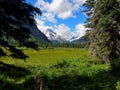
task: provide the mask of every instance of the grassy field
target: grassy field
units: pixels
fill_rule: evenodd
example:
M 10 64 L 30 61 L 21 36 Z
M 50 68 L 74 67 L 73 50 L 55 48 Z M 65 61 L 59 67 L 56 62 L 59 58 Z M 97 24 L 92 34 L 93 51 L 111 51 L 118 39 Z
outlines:
M 42 49 L 38 51 L 37 51 L 30 49 L 24 50 L 25 54 L 29 56 L 29 59 L 28 57 L 26 61 L 28 62 L 24 62 L 24 60 L 15 59 L 8 57 L 4 58 L 6 57 L 0 58 L 0 61 L 4 61 L 5 63 L 19 65 L 30 65 L 34 66 L 36 65 L 40 65 L 45 66 L 43 65 L 53 64 L 61 60 L 66 60 L 78 58 L 82 56 L 86 56 L 88 55 L 88 51 L 87 49 L 73 48 L 57 48 L 53 49 Z
M 41 87 L 42 89 L 43 90 L 120 90 L 120 76 L 113 75 L 109 66 L 110 65 L 103 64 L 98 61 L 94 61 L 90 58 L 88 54 L 88 50 L 83 48 L 56 48 L 54 49 L 42 49 L 38 51 L 36 51 L 29 49 L 24 50 L 25 54 L 26 54 L 30 57 L 28 59 L 27 57 L 27 62 L 24 62 L 24 60 L 15 59 L 8 57 L 4 57 L 0 58 L 0 90 L 40 90 Z

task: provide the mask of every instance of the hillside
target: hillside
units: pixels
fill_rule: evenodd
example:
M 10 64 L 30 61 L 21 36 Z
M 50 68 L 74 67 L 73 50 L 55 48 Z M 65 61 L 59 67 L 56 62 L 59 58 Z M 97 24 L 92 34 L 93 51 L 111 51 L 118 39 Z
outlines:
M 50 44 L 50 42 L 46 36 L 46 35 L 41 32 L 37 27 L 38 26 L 32 26 L 30 29 L 32 36 L 38 41 L 42 41 L 49 42 Z

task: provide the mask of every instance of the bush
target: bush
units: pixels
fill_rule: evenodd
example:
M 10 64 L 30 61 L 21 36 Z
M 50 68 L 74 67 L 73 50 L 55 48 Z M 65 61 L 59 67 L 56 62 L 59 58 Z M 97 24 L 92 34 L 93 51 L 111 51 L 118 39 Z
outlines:
M 36 85 L 39 85 L 35 87 L 38 89 L 37 90 L 41 88 L 44 90 L 85 90 L 115 90 L 116 87 L 113 85 L 116 83 L 116 79 L 114 78 L 110 72 L 109 66 L 104 64 L 95 64 L 90 61 L 86 58 L 79 58 L 76 60 L 77 59 L 65 60 L 61 61 L 56 64 L 51 66 L 51 65 L 46 67 L 43 69 L 42 70 L 41 66 L 39 70 L 37 66 L 37 69 L 39 73 L 37 77 L 36 78 Z M 117 87 L 118 89 L 118 86 Z

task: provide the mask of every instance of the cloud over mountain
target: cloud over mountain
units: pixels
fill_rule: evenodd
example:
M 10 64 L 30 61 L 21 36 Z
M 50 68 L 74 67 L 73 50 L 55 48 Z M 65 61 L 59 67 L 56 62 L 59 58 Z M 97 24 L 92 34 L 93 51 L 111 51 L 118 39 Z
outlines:
M 71 32 L 70 28 L 67 26 L 63 24 L 57 25 L 59 26 L 51 27 L 44 25 L 44 22 L 40 20 L 37 20 L 38 24 L 39 25 L 37 25 L 40 30 L 49 38 L 47 39 L 51 39 L 50 40 L 55 38 L 55 40 L 57 36 L 58 37 L 62 39 L 67 41 L 71 41 L 73 38 L 74 36 L 74 40 L 75 39 L 79 38 L 85 34 L 86 28 L 85 29 L 84 24 L 80 24 L 76 25 L 76 30 L 73 32 Z
M 63 38 L 62 39 L 70 41 L 72 39 L 78 38 L 84 35 L 86 30 L 86 28 L 84 26 L 84 22 L 79 22 L 80 19 L 78 18 L 85 18 L 83 14 L 82 16 L 82 13 L 80 13 L 80 11 L 82 4 L 87 0 L 37 0 L 36 4 L 34 5 L 41 9 L 42 12 L 42 16 L 40 18 L 36 18 L 37 22 L 37 25 L 39 29 L 43 32 L 44 32 L 49 29 L 50 29 L 58 35 L 59 35 Z M 79 14 L 81 14 L 80 17 Z
M 68 41 L 72 39 L 73 35 L 70 30 L 71 29 L 63 24 L 61 24 L 59 25 L 55 28 L 55 32 L 61 36 L 63 38 Z
M 86 30 L 85 26 L 83 26 L 85 25 L 80 23 L 76 25 L 75 28 L 75 32 L 74 32 L 78 38 L 79 37 L 80 37 L 84 35 Z
M 75 17 L 74 13 L 79 10 L 80 6 L 87 0 L 52 0 L 52 2 L 51 3 L 47 2 L 46 2 L 43 0 L 37 0 L 36 4 L 34 5 L 38 7 L 43 11 L 44 11 L 45 14 L 43 14 L 44 18 L 45 18 L 49 21 L 55 23 L 56 23 L 55 15 L 56 16 L 59 18 L 64 19 L 72 17 Z M 52 17 L 49 17 L 50 16 Z

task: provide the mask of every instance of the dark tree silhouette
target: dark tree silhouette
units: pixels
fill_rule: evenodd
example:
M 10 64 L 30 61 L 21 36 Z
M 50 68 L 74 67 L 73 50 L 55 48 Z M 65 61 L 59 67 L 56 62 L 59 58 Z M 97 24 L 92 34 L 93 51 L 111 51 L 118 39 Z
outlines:
M 37 8 L 25 2 L 25 0 L 0 0 L 0 57 L 3 56 L 10 56 L 16 58 L 26 59 L 27 56 L 25 55 L 21 49 L 18 49 L 19 46 L 24 46 L 29 48 L 38 49 L 38 47 L 36 43 L 30 39 L 31 37 L 31 32 L 28 30 L 34 25 L 36 25 L 34 17 L 37 15 L 41 15 L 41 13 L 40 9 Z

